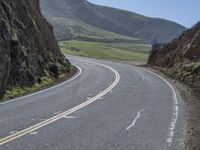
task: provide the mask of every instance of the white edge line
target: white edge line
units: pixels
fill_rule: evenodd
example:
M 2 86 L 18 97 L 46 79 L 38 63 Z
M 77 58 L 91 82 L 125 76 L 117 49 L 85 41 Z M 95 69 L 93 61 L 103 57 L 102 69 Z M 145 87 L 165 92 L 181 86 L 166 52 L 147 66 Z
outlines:
M 76 75 L 70 79 L 59 84 L 53 86 L 46 89 L 40 90 L 42 91 L 34 92 L 34 93 L 23 96 L 16 98 L 3 102 L 0 103 L 0 105 L 2 105 L 16 101 L 21 100 L 25 98 L 26 98 L 40 94 L 51 90 L 66 84 L 74 80 L 79 77 L 82 73 L 82 70 L 79 66 L 75 65 L 74 65 L 79 71 L 77 75 Z
M 177 95 L 175 90 L 171 84 L 165 79 L 161 76 L 153 72 L 146 69 L 135 66 L 136 67 L 142 70 L 150 73 L 158 77 L 164 81 L 171 89 L 173 93 L 173 104 L 174 102 L 173 109 L 173 113 L 172 118 L 170 123 L 170 127 L 169 128 L 167 137 L 166 142 L 167 146 L 170 147 L 173 141 L 174 133 L 174 131 L 176 127 L 176 125 L 178 118 L 179 109 L 178 104 L 179 104 L 178 101 Z

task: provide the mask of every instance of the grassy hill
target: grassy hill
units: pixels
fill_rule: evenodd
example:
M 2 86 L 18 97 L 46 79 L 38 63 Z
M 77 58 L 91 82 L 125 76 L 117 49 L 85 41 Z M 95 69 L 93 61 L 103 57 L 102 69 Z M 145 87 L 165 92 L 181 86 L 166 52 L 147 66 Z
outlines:
M 57 38 L 59 40 L 78 38 L 83 38 L 97 39 L 121 39 L 134 40 L 139 41 L 139 39 L 130 37 L 116 33 L 104 30 L 105 29 L 98 28 L 94 26 L 88 24 L 80 20 L 75 20 L 67 18 L 52 17 L 50 20 L 51 23 L 54 27 L 54 31 Z
M 171 40 L 181 33 L 186 28 L 174 22 L 162 19 L 156 18 L 151 18 L 147 17 L 131 12 L 117 9 L 113 8 L 95 5 L 85 0 L 40 0 L 43 13 L 47 18 L 50 23 L 53 24 L 56 36 L 60 39 L 66 39 L 74 37 L 88 37 L 97 38 L 116 39 L 114 38 L 130 39 L 130 37 L 140 39 L 144 41 L 150 42 L 154 39 L 157 39 L 158 42 L 166 42 Z
M 59 44 L 61 49 L 63 53 L 67 54 L 80 56 L 89 57 L 100 59 L 116 60 L 125 61 L 143 62 L 144 64 L 147 60 L 149 55 L 149 51 L 151 48 L 152 47 L 148 44 L 125 43 L 106 43 L 98 42 L 78 41 L 72 40 L 70 41 L 60 41 Z

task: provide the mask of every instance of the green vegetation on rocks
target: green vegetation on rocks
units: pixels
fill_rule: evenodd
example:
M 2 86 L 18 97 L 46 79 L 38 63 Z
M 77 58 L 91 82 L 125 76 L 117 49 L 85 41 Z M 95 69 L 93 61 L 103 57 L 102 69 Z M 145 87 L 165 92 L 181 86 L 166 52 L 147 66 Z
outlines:
M 0 101 L 4 95 L 6 91 L 8 97 L 12 97 L 18 93 L 20 95 L 25 92 L 30 91 L 31 89 L 39 86 L 38 84 L 43 81 L 45 85 L 48 80 L 43 80 L 47 78 L 52 78 L 52 80 L 59 78 L 63 74 L 68 74 L 70 71 L 70 65 L 69 61 L 65 59 L 58 46 L 54 36 L 52 32 L 52 27 L 47 22 L 42 15 L 40 9 L 39 5 L 39 1 L 31 1 L 21 0 L 17 1 L 9 0 L 1 0 L 0 3 Z M 40 86 L 44 86 L 42 83 Z
M 36 83 L 30 86 L 24 87 L 12 87 L 11 89 L 7 90 L 6 89 L 5 95 L 3 99 L 4 100 L 10 99 L 16 97 L 24 95 L 28 93 L 36 91 L 46 87 L 54 83 L 54 81 L 52 77 L 50 75 L 49 77 L 45 76 L 46 77 L 42 77 L 39 85 L 39 83 Z
M 197 77 L 195 78 L 200 79 L 200 62 L 194 62 L 196 63 L 189 64 L 183 67 L 179 72 L 179 74 L 183 77 L 192 79 L 191 78 Z

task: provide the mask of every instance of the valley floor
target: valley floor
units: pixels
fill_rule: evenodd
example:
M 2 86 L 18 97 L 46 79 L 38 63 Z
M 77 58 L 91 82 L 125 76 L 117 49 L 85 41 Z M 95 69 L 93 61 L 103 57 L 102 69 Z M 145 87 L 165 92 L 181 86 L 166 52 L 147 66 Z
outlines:
M 146 62 L 148 58 L 151 47 L 149 44 L 128 43 L 121 42 L 117 43 L 107 43 L 97 42 L 79 41 L 73 40 L 71 41 L 65 41 L 59 42 L 60 47 L 63 53 L 69 54 L 72 55 L 87 57 L 101 59 L 114 60 L 127 61 L 142 62 L 146 63 Z

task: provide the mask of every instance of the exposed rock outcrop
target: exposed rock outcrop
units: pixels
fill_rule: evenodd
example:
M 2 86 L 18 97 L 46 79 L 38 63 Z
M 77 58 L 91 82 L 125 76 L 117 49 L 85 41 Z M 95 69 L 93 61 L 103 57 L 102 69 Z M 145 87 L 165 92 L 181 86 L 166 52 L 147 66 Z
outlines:
M 162 45 L 154 46 L 154 47 L 150 56 L 149 61 L 148 63 L 152 65 L 157 66 L 168 68 L 177 68 L 184 67 L 184 65 L 191 63 L 196 62 L 200 60 L 200 23 L 197 23 L 193 28 L 183 33 L 179 38 L 174 40 L 170 43 Z
M 1 0 L 0 3 L 0 99 L 3 96 L 5 89 L 15 86 L 29 86 L 37 82 L 40 78 L 49 74 L 55 77 L 57 77 L 62 73 L 70 71 L 70 64 L 61 53 L 59 48 L 52 33 L 53 29 L 42 16 L 39 6 L 39 0 L 20 0 L 16 1 L 10 0 Z M 53 68 L 57 68 L 57 71 L 52 71 L 51 67 L 54 66 Z
M 174 40 L 170 43 L 161 45 L 157 45 L 153 47 L 151 54 L 149 58 L 148 64 L 157 67 L 173 77 L 174 77 L 191 86 L 198 93 L 200 93 L 200 22 L 194 26 L 194 27 L 187 31 L 182 34 L 179 38 Z
M 185 137 L 184 145 L 185 149 L 189 150 L 200 149 L 200 98 L 199 100 L 200 94 L 200 23 L 197 23 L 194 27 L 189 30 L 185 32 L 177 39 L 168 44 L 154 46 L 148 62 L 149 65 L 153 66 L 162 71 L 173 78 L 180 81 L 185 84 L 189 85 L 193 91 L 188 90 L 183 93 L 184 97 L 187 97 L 186 101 L 188 106 L 187 129 Z M 195 96 L 193 99 L 193 94 Z

